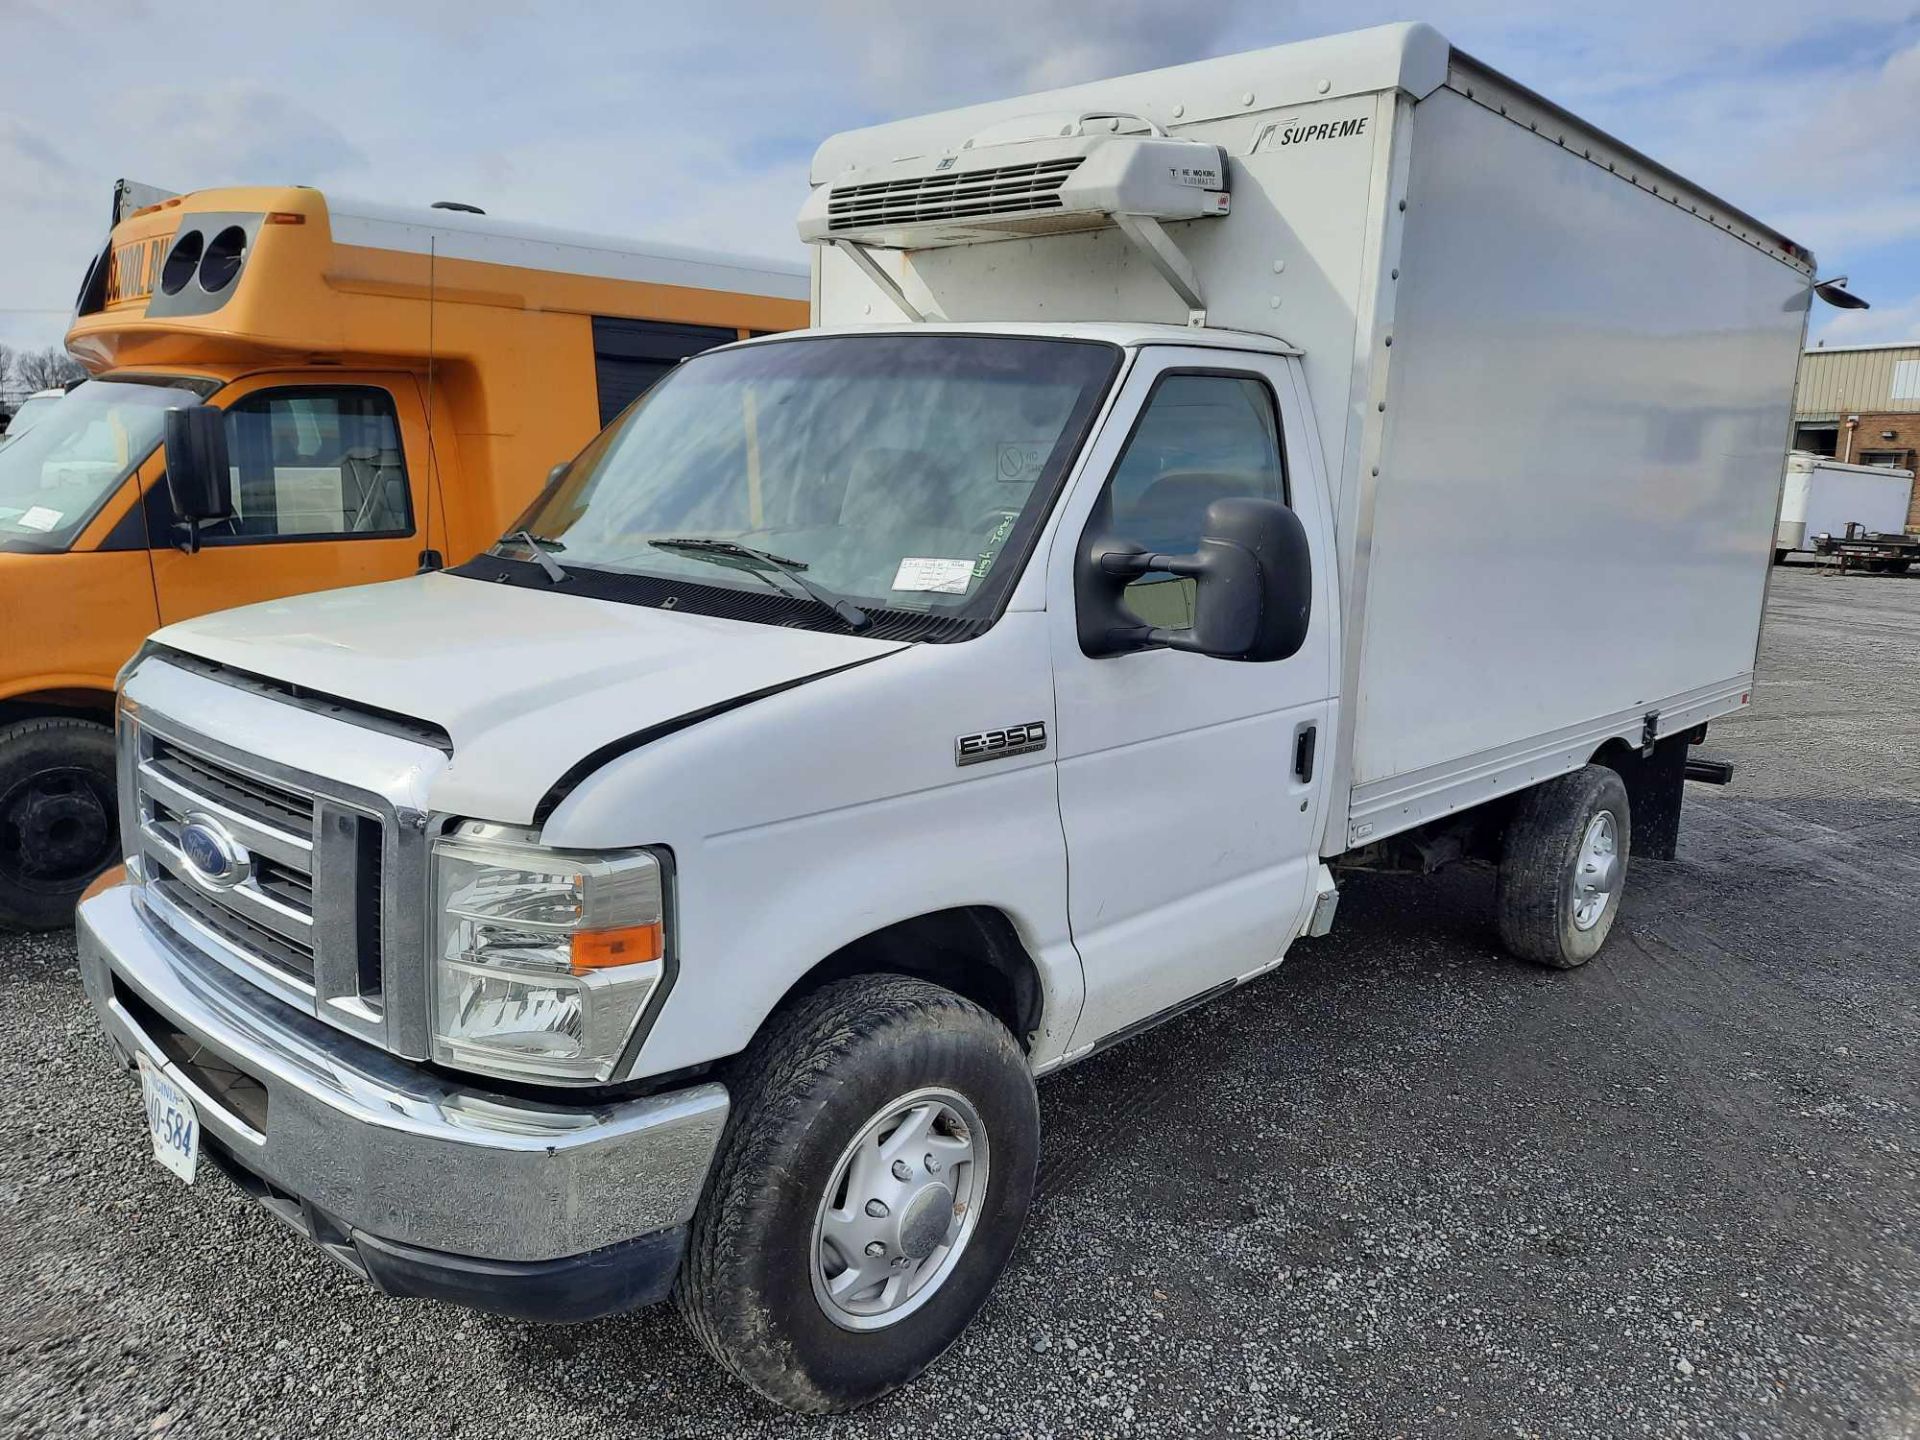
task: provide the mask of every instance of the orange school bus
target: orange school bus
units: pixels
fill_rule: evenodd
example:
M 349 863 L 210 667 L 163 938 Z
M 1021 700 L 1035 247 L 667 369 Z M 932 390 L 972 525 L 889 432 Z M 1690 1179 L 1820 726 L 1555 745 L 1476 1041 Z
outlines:
M 679 359 L 719 343 L 807 323 L 805 267 L 575 235 L 443 208 L 410 210 L 345 201 L 305 188 L 218 189 L 165 198 L 120 215 L 133 189 L 121 186 L 110 241 L 86 275 L 66 344 L 94 376 L 0 453 L 0 924 L 37 928 L 69 923 L 76 896 L 118 853 L 110 720 L 115 674 L 153 628 L 205 612 L 311 590 L 389 579 L 473 554 L 495 541 L 561 462 Z M 205 404 L 224 410 L 233 513 L 211 523 L 181 524 L 164 483 L 166 411 Z

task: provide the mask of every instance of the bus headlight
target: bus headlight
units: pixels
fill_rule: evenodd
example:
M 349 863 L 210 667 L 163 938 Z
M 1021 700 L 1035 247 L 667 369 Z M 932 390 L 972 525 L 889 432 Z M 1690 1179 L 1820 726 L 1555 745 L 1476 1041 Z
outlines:
M 435 916 L 431 1009 L 433 1059 L 449 1066 L 524 1081 L 587 1084 L 611 1081 L 619 1059 L 665 975 L 665 913 L 661 864 L 650 851 L 568 852 L 546 848 L 501 827 L 470 823 L 434 842 L 432 871 Z

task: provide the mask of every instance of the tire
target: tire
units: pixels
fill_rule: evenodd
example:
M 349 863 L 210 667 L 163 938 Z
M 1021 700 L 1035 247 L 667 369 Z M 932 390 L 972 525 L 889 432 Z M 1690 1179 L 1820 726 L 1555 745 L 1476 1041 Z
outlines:
M 693 1225 L 674 1297 L 684 1319 L 707 1350 L 733 1376 L 772 1402 L 805 1413 L 835 1413 L 867 1403 L 916 1377 L 955 1341 L 984 1302 L 1014 1249 L 1031 1202 L 1039 1143 L 1038 1101 L 1024 1055 L 1008 1030 L 974 1003 L 936 985 L 899 976 L 867 975 L 829 984 L 770 1021 L 742 1057 L 733 1075 L 733 1109 Z M 928 1279 L 925 1293 L 873 1328 L 853 1329 L 834 1319 L 816 1278 L 828 1214 L 874 1214 L 850 1186 L 838 1210 L 822 1210 L 830 1184 L 851 1155 L 863 1154 L 864 1137 L 903 1133 L 871 1128 L 898 1103 L 922 1093 L 954 1095 L 975 1112 L 986 1137 L 973 1162 L 909 1169 L 931 1204 L 900 1205 L 902 1236 L 909 1213 L 963 1228 L 964 1240 L 912 1261 L 882 1243 L 887 1265 L 923 1265 Z M 983 1154 L 985 1173 L 966 1230 L 957 1201 Z M 956 1189 L 944 1195 L 933 1190 L 933 1170 L 939 1168 Z M 952 1134 L 934 1134 L 931 1142 L 959 1149 Z
M 53 929 L 71 924 L 76 903 L 87 885 L 120 858 L 115 789 L 114 735 L 108 726 L 80 718 L 51 717 L 21 721 L 0 728 L 0 925 L 29 930 Z
M 1631 823 L 1627 792 L 1619 774 L 1605 766 L 1593 764 L 1532 788 L 1520 796 L 1503 835 L 1495 898 L 1498 929 L 1505 948 L 1516 957 L 1554 968 L 1569 969 L 1584 965 L 1603 945 L 1618 914 L 1630 855 Z M 1590 838 L 1600 831 L 1611 831 L 1611 864 L 1598 874 L 1590 869 L 1577 877 L 1575 868 L 1595 859 L 1589 852 Z M 1576 904 L 1576 882 L 1596 883 L 1605 876 L 1605 898 L 1591 917 Z

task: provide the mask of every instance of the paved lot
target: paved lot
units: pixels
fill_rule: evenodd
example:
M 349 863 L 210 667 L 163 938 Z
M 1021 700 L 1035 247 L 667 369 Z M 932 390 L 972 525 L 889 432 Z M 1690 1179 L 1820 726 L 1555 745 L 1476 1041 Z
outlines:
M 1043 1200 L 997 1299 L 944 1363 L 909 1391 L 853 1418 L 808 1424 L 775 1414 L 718 1378 L 670 1313 L 550 1331 L 369 1294 L 214 1179 L 186 1190 L 145 1158 L 134 1085 L 113 1074 L 80 999 L 68 935 L 0 944 L 0 1435 L 412 1436 L 1079 1435 L 1911 1437 L 1920 1433 L 1920 581 L 1793 572 L 1777 577 L 1756 706 L 1708 747 L 1740 765 L 1734 788 L 1692 790 L 1679 862 L 1636 864 L 1625 915 L 1601 961 L 1565 977 L 1517 968 L 1496 951 L 1483 875 L 1352 883 L 1335 938 L 1303 946 L 1278 975 L 1042 1086 L 1047 1140 Z

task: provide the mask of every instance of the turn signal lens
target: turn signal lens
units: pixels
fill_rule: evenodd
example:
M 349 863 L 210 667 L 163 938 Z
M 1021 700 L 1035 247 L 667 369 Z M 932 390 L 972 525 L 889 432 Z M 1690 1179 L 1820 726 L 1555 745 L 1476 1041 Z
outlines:
M 664 955 L 663 926 L 657 922 L 618 929 L 576 932 L 570 939 L 570 968 L 575 975 L 583 975 L 593 971 L 658 960 Z

